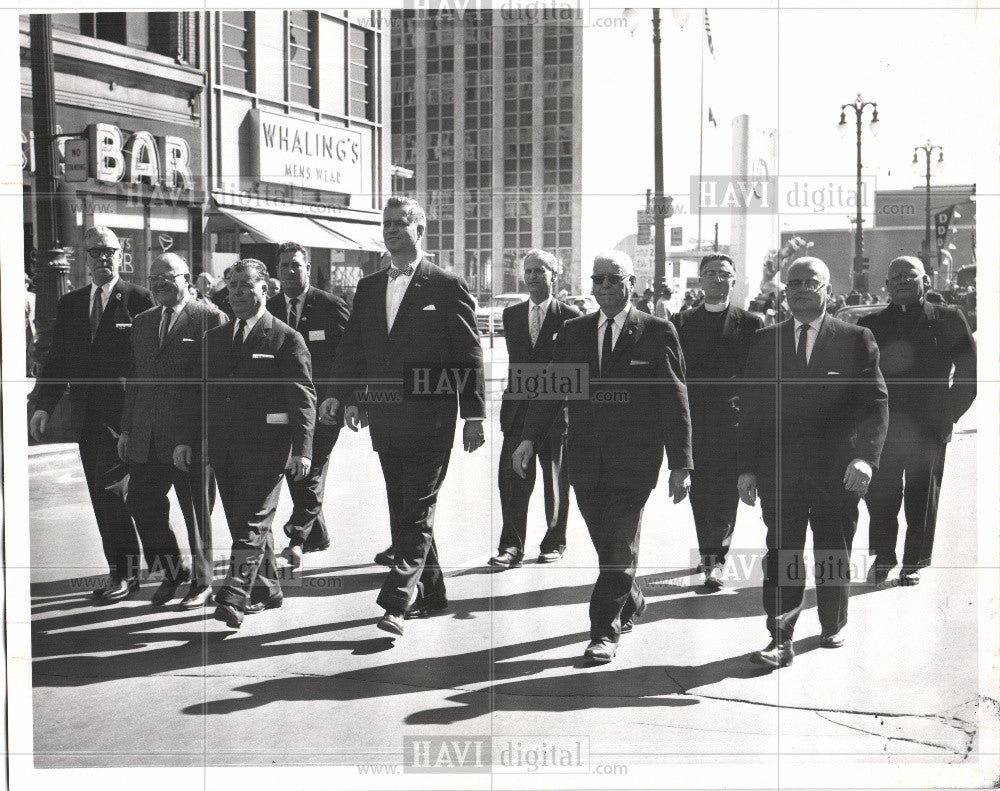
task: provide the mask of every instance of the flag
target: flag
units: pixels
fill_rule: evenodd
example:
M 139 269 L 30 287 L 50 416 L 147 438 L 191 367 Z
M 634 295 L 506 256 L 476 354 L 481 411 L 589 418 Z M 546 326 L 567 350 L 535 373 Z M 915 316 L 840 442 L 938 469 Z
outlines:
M 704 25 L 708 48 L 713 58 L 715 57 L 715 53 L 714 48 L 710 23 L 707 9 L 704 9 Z
M 937 249 L 942 250 L 946 244 L 948 231 L 951 223 L 956 206 L 952 205 L 936 212 L 934 216 L 935 226 L 935 237 Z

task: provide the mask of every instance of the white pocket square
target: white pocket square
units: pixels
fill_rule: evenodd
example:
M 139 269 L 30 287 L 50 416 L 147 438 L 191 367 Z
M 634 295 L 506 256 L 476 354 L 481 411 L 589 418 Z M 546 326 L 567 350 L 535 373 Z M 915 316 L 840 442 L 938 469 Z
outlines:
M 436 306 L 434 304 L 430 304 L 425 306 L 422 310 L 425 311 L 432 311 L 436 310 Z
M 553 341 L 557 339 L 558 335 L 558 332 L 552 335 L 552 339 Z
M 131 323 L 116 323 L 115 325 L 116 329 L 129 329 L 133 326 L 132 325 Z
M 652 363 L 648 361 L 638 360 L 631 360 L 630 363 L 631 366 L 646 365 L 651 365 Z
M 833 371 L 829 371 L 828 370 L 827 375 L 832 376 L 838 376 L 843 374 L 841 372 Z
M 259 353 L 255 353 L 252 355 L 252 359 L 275 359 L 274 355 L 270 354 Z
M 192 338 L 183 337 L 181 338 L 182 342 L 196 342 L 196 339 Z

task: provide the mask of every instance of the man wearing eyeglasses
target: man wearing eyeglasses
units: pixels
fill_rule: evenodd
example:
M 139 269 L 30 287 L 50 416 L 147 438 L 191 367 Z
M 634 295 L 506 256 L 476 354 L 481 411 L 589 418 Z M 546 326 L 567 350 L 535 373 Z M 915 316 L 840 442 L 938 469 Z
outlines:
M 709 254 L 700 261 L 699 274 L 705 299 L 702 305 L 679 313 L 672 318 L 679 336 L 687 372 L 687 384 L 691 411 L 693 452 L 696 470 L 692 475 L 690 497 L 700 554 L 699 564 L 708 590 L 717 591 L 723 587 L 723 568 L 734 530 L 739 500 L 737 488 L 736 451 L 740 383 L 754 334 L 764 326 L 763 318 L 731 304 L 731 294 L 735 276 L 735 266 L 729 255 Z
M 124 501 L 129 471 L 116 452 L 125 393 L 124 382 L 132 363 L 131 333 L 133 318 L 154 305 L 150 291 L 124 281 L 118 276 L 123 256 L 119 239 L 109 227 L 96 226 L 86 230 L 83 246 L 87 253 L 92 284 L 66 294 L 58 303 L 52 345 L 39 380 L 37 406 L 28 426 L 33 439 L 42 442 L 50 416 L 69 385 L 74 427 L 79 427 L 79 451 L 110 575 L 108 583 L 94 591 L 94 596 L 103 603 L 125 599 L 138 590 L 139 544 L 134 524 Z
M 670 470 L 669 489 L 675 503 L 681 502 L 687 494 L 692 463 L 691 432 L 683 358 L 674 325 L 638 310 L 628 301 L 636 280 L 631 259 L 622 251 L 610 251 L 596 256 L 592 279 L 600 311 L 565 322 L 557 337 L 553 357 L 554 363 L 587 366 L 589 375 L 589 398 L 569 398 L 567 453 L 570 482 L 597 552 L 600 571 L 590 601 L 590 642 L 583 657 L 593 664 L 609 663 L 616 653 L 621 634 L 630 632 L 647 607 L 635 578 L 641 517 L 646 502 L 657 481 L 665 450 Z M 523 477 L 537 449 L 566 401 L 537 399 L 529 405 L 521 442 L 511 457 L 515 472 Z
M 162 606 L 172 599 L 179 586 L 190 579 L 190 588 L 180 603 L 180 609 L 196 609 L 207 604 L 211 596 L 212 570 L 211 513 L 214 500 L 214 481 L 210 481 L 202 446 L 205 366 L 203 336 L 206 331 L 226 323 L 226 317 L 210 303 L 193 298 L 189 291 L 190 271 L 182 256 L 167 252 L 155 258 L 150 268 L 149 284 L 158 306 L 139 314 L 133 324 L 133 370 L 128 382 L 118 448 L 119 456 L 129 465 L 130 479 L 127 501 L 142 542 L 149 570 L 163 569 L 164 579 L 152 598 L 152 606 Z M 172 487 L 187 527 L 190 563 L 181 559 L 178 543 L 170 526 L 168 493 Z
M 904 255 L 891 261 L 886 282 L 891 304 L 883 310 L 864 317 L 858 322 L 872 331 L 881 351 L 880 366 L 890 393 L 890 423 L 879 469 L 872 480 L 867 501 L 870 515 L 869 550 L 875 558 L 868 580 L 876 585 L 884 582 L 897 561 L 898 514 L 902 503 L 907 526 L 899 582 L 908 587 L 919 583 L 919 570 L 930 565 L 945 456 L 954 423 L 970 408 L 977 394 L 976 344 L 964 315 L 957 307 L 931 303 L 926 296 L 931 282 L 919 258 Z
M 825 315 L 831 290 L 829 270 L 820 258 L 806 257 L 795 260 L 788 269 L 786 291 L 793 318 L 758 331 L 751 346 L 745 372 L 747 380 L 739 424 L 737 456 L 738 486 L 741 499 L 752 507 L 760 494 L 763 519 L 767 528 L 762 599 L 772 642 L 752 657 L 753 662 L 776 669 L 792 663 L 792 633 L 802 607 L 806 574 L 815 574 L 817 608 L 821 627 L 820 647 L 835 648 L 843 646 L 851 579 L 850 556 L 858 518 L 858 506 L 877 467 L 888 424 L 888 395 L 879 367 L 879 350 L 870 331 Z M 806 572 L 803 557 L 807 526 L 811 526 L 816 564 Z

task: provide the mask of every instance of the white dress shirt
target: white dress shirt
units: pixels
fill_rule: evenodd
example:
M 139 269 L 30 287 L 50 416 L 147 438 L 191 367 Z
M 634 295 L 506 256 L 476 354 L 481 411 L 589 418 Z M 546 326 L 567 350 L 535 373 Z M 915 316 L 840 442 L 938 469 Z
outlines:
M 245 341 L 256 324 L 260 319 L 265 311 L 266 307 L 262 304 L 257 313 L 252 317 L 246 320 L 245 327 L 242 340 Z M 233 335 L 234 341 L 236 336 L 236 328 L 238 327 L 240 319 L 237 317 L 234 321 L 234 326 Z
M 163 311 L 171 314 L 164 336 L 169 333 L 170 329 L 171 329 L 190 298 L 189 294 L 185 292 L 185 297 L 179 303 L 172 307 L 163 306 Z M 163 319 L 161 314 L 161 327 Z
M 397 315 L 398 311 L 407 289 L 412 279 L 412 275 L 402 274 L 393 279 L 388 279 L 386 293 L 386 309 L 387 329 L 391 331 Z M 409 265 L 415 271 L 421 260 L 422 255 Z M 402 269 L 407 267 L 396 267 Z
M 616 346 L 629 311 L 630 306 L 626 305 L 624 309 L 615 316 L 609 319 L 602 309 L 599 314 L 597 340 L 598 360 L 599 366 L 603 365 L 602 356 L 603 341 L 608 321 L 612 321 L 612 351 Z
M 811 355 L 822 324 L 824 316 L 821 315 L 809 323 L 810 330 L 807 337 L 806 356 L 807 364 L 811 359 Z M 794 341 L 796 349 L 796 354 L 798 354 L 798 346 L 800 338 L 800 328 L 804 322 L 800 322 L 798 319 L 794 319 Z
M 284 297 L 286 305 L 286 312 L 285 317 L 287 320 L 289 309 L 292 303 L 296 304 L 295 311 L 296 318 L 295 319 L 296 326 L 301 321 L 302 313 L 308 288 L 304 292 L 297 297 L 293 299 L 284 294 Z M 293 329 L 297 329 L 297 327 L 293 325 Z
M 529 335 L 531 328 L 531 315 L 532 311 L 538 311 L 537 315 L 538 325 L 537 323 L 538 335 L 532 341 L 533 345 L 536 345 L 539 337 L 542 324 L 543 324 L 553 298 L 551 293 L 545 300 L 537 304 L 529 299 Z
M 705 302 L 704 305 L 706 311 L 712 313 L 720 313 L 726 310 L 729 305 L 729 301 L 727 300 L 720 303 L 711 303 Z
M 89 298 L 90 299 L 88 313 L 92 308 L 94 299 L 94 295 L 98 288 L 102 291 L 101 302 L 102 312 L 107 309 L 111 293 L 120 278 L 116 275 L 113 279 L 104 285 L 99 287 L 96 284 L 92 282 Z

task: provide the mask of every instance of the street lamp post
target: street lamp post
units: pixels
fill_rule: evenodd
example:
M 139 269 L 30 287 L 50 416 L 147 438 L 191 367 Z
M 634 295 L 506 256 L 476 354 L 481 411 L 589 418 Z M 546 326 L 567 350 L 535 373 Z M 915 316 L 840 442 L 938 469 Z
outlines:
M 928 139 L 925 145 L 914 147 L 914 153 L 912 163 L 915 171 L 919 172 L 921 168 L 918 152 L 924 152 L 925 159 L 925 234 L 921 250 L 921 258 L 924 264 L 927 274 L 933 276 L 939 262 L 935 260 L 933 267 L 931 252 L 932 247 L 931 234 L 931 159 L 935 149 L 939 153 L 937 165 L 939 171 L 944 168 L 943 147 L 934 144 Z
M 654 216 L 654 283 L 660 283 L 665 276 L 666 247 L 665 242 L 665 214 L 663 162 L 662 115 L 661 79 L 661 57 L 660 16 L 658 7 L 654 7 L 652 14 L 654 61 Z
M 862 124 L 863 112 L 866 107 L 872 107 L 872 119 L 869 127 L 873 135 L 877 135 L 879 125 L 877 103 L 864 101 L 859 93 L 857 98 L 854 102 L 842 105 L 838 130 L 843 138 L 847 130 L 846 109 L 851 108 L 856 114 L 856 144 L 857 148 L 856 169 L 857 182 L 856 203 L 857 207 L 856 214 L 855 252 L 852 271 L 852 281 L 853 289 L 862 292 L 869 292 L 868 262 L 863 253 L 862 178 L 862 159 L 861 155 L 862 137 Z

